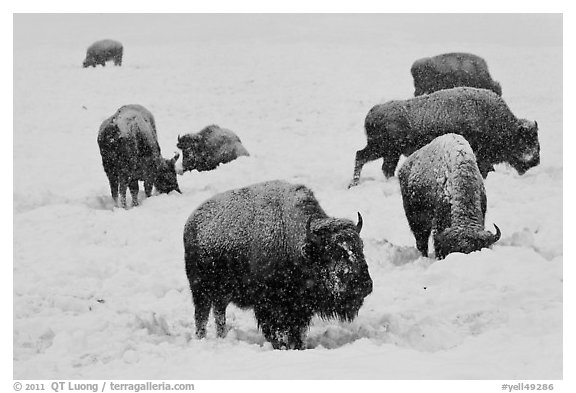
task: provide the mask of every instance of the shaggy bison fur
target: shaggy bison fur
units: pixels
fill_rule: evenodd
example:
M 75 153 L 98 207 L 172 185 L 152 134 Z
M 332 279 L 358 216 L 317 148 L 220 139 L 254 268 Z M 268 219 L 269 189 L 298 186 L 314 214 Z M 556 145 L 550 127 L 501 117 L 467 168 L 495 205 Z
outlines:
M 414 95 L 417 96 L 424 94 L 428 94 L 440 90 L 463 86 L 488 89 L 501 96 L 502 92 L 500 84 L 492 79 L 488 70 L 487 64 L 483 58 L 469 53 L 447 53 L 431 57 L 423 58 L 414 62 L 411 68 L 411 73 L 414 80 L 415 91 Z
M 411 229 L 416 239 L 417 247 L 423 256 L 428 256 L 428 240 L 432 229 L 436 257 L 441 259 L 454 252 L 469 253 L 490 246 L 500 238 L 500 230 L 496 227 L 496 235 L 484 229 L 484 222 L 487 204 L 486 195 L 482 177 L 477 166 L 475 156 L 469 144 L 462 136 L 455 134 L 447 134 L 437 138 L 408 157 L 399 170 L 399 179 L 405 212 Z
M 151 113 L 141 105 L 124 105 L 114 115 L 104 121 L 100 127 L 97 140 L 102 158 L 103 167 L 108 178 L 112 196 L 116 204 L 118 204 L 118 194 L 120 194 L 120 207 L 126 207 L 126 190 L 129 186 L 132 197 L 132 206 L 138 205 L 139 180 L 143 180 L 146 196 L 150 197 L 153 185 L 159 193 L 168 193 L 173 190 L 180 192 L 176 178 L 175 163 L 179 156 L 177 153 L 172 159 L 164 159 L 161 155 L 160 147 L 158 143 L 155 122 Z
M 537 122 L 516 118 L 502 98 L 489 90 L 466 87 L 459 87 L 405 100 L 394 100 L 373 107 L 366 116 L 365 125 L 367 145 L 364 149 L 357 151 L 353 179 L 350 186 L 358 185 L 363 164 L 383 157 L 382 171 L 387 178 L 393 176 L 401 154 L 407 156 L 439 136 L 448 133 L 461 134 L 470 144 L 475 153 L 481 174 L 485 179 L 489 172 L 494 170 L 493 164 L 507 162 L 521 175 L 540 163 L 540 151 Z
M 184 230 L 185 265 L 195 308 L 196 335 L 199 339 L 205 337 L 207 320 L 212 307 L 214 311 L 218 337 L 226 335 L 225 311 L 228 304 L 233 303 L 242 308 L 253 308 L 259 328 L 274 348 L 303 349 L 305 334 L 313 315 L 317 314 L 322 318 L 355 319 L 365 297 L 372 292 L 372 282 L 363 253 L 363 244 L 359 235 L 362 225 L 361 215 L 357 225 L 350 220 L 328 217 L 310 190 L 302 185 L 296 185 L 281 181 L 269 181 L 219 194 L 200 205 L 188 218 Z
M 211 125 L 194 134 L 190 133 L 178 138 L 177 147 L 182 150 L 183 154 L 182 166 L 184 171 L 207 171 L 215 169 L 218 165 L 232 161 L 241 156 L 249 156 L 249 154 L 242 144 L 240 139 L 234 132 L 216 125 Z
M 83 63 L 84 68 L 91 66 L 94 67 L 99 64 L 105 66 L 106 61 L 112 60 L 116 66 L 121 66 L 123 54 L 123 47 L 120 42 L 108 39 L 104 39 L 96 42 L 89 46 L 87 50 L 86 57 Z

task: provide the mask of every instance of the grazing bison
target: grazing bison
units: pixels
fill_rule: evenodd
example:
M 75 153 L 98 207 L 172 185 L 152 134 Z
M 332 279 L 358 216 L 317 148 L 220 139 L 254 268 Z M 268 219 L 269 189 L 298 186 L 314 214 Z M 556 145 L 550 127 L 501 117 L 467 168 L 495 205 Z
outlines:
M 363 244 L 359 235 L 362 225 L 361 215 L 356 226 L 351 220 L 328 217 L 310 190 L 302 185 L 295 185 L 281 181 L 270 181 L 218 194 L 201 205 L 188 218 L 184 230 L 185 265 L 195 308 L 196 335 L 199 339 L 205 337 L 208 315 L 213 307 L 218 337 L 225 336 L 225 310 L 230 301 L 242 308 L 253 308 L 258 324 L 267 340 L 271 342 L 274 348 L 303 349 L 305 334 L 314 313 L 324 318 L 336 318 L 349 321 L 356 317 L 365 297 L 372 292 L 372 282 L 363 253 Z
M 447 53 L 431 57 L 423 58 L 414 62 L 411 68 L 411 73 L 414 80 L 415 91 L 414 95 L 417 96 L 424 94 L 428 94 L 440 90 L 463 86 L 473 87 L 491 90 L 499 96 L 501 96 L 502 92 L 500 84 L 492 79 L 489 72 L 485 60 L 478 56 L 467 53 Z
M 101 40 L 94 43 L 88 47 L 86 57 L 83 63 L 84 68 L 91 66 L 94 67 L 99 64 L 105 66 L 106 61 L 112 60 L 117 67 L 122 65 L 123 47 L 121 43 L 117 41 L 107 39 L 105 40 Z
M 178 136 L 177 147 L 183 151 L 183 159 L 182 163 L 184 171 L 207 171 L 215 169 L 220 164 L 232 161 L 241 156 L 249 156 L 249 154 L 242 144 L 240 138 L 230 130 L 222 128 L 216 125 L 210 125 L 199 132 L 195 134 L 187 134 L 182 137 Z
M 161 151 L 158 143 L 154 119 L 151 113 L 141 105 L 124 105 L 114 115 L 104 121 L 100 127 L 98 135 L 98 141 L 104 169 L 108 178 L 113 199 L 118 205 L 118 193 L 120 193 L 120 207 L 126 207 L 126 190 L 129 186 L 132 197 L 132 206 L 138 205 L 139 180 L 143 180 L 146 196 L 150 197 L 153 185 L 159 193 L 168 193 L 173 190 L 180 192 L 176 178 L 175 163 L 179 156 L 178 152 L 172 159 L 164 159 L 161 155 Z
M 455 133 L 465 137 L 475 153 L 480 171 L 484 178 L 494 169 L 493 164 L 507 162 L 521 175 L 540 162 L 537 122 L 516 118 L 502 98 L 489 90 L 466 87 L 459 87 L 405 100 L 394 100 L 373 107 L 366 116 L 365 123 L 367 145 L 364 149 L 357 151 L 353 178 L 350 187 L 358 184 L 363 164 L 383 157 L 382 171 L 387 178 L 394 176 L 394 172 L 401 154 L 407 156 L 442 134 Z
M 437 138 L 408 157 L 399 170 L 399 180 L 405 213 L 412 231 L 416 239 L 417 247 L 423 256 L 428 256 L 428 240 L 432 229 L 436 257 L 442 259 L 452 252 L 470 253 L 492 245 L 500 238 L 500 231 L 495 224 L 496 235 L 484 229 L 484 222 L 487 205 L 484 183 L 476 163 L 475 156 L 469 144 L 462 136 L 450 133 Z

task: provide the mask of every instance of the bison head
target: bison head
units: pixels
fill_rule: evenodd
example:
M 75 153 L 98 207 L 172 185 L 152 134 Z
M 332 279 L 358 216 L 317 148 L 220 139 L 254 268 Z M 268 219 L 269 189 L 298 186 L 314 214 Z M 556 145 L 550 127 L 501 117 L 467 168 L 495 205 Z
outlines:
M 354 319 L 363 303 L 364 298 L 372 292 L 372 282 L 363 252 L 363 244 L 359 234 L 362 227 L 362 216 L 358 213 L 359 223 L 355 225 L 349 220 L 331 218 L 319 219 L 312 226 L 311 219 L 307 223 L 306 236 L 306 254 L 312 260 L 315 271 L 315 283 L 314 290 L 317 301 L 317 312 L 324 318 L 337 318 L 350 321 Z
M 434 236 L 434 242 L 437 259 L 444 259 L 448 254 L 456 252 L 465 253 L 470 253 L 485 248 L 489 247 L 500 239 L 501 233 L 498 227 L 494 224 L 496 230 L 495 234 L 485 230 L 480 231 L 468 228 L 451 227 Z
M 88 56 L 83 62 L 83 68 L 86 68 L 90 66 L 95 67 L 96 65 L 96 61 L 95 63 L 94 59 Z
M 180 155 L 178 152 L 172 159 L 162 159 L 159 166 L 154 184 L 159 193 L 168 193 L 172 191 L 176 191 L 181 194 L 177 180 L 175 164 Z
M 520 119 L 517 130 L 511 143 L 513 151 L 509 161 L 512 167 L 522 176 L 526 171 L 535 166 L 539 165 L 540 161 L 540 147 L 538 137 L 538 125 L 536 121 L 531 121 L 524 119 Z
M 200 138 L 196 135 L 187 134 L 181 137 L 179 134 L 178 138 L 177 147 L 182 150 L 183 156 L 182 163 L 183 171 L 191 171 L 195 169 L 199 166 L 200 155 L 201 149 L 200 142 Z

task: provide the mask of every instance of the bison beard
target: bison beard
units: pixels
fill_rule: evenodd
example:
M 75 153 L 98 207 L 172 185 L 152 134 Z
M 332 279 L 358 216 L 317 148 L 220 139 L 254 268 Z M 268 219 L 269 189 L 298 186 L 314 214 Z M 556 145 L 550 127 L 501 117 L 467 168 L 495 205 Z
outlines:
M 311 191 L 304 186 L 278 181 L 271 181 L 219 194 L 204 203 L 190 215 L 184 230 L 184 244 L 186 269 L 195 308 L 196 334 L 199 339 L 205 337 L 210 308 L 214 310 L 218 337 L 226 335 L 225 320 L 225 309 L 231 302 L 242 308 L 252 308 L 260 329 L 274 348 L 303 349 L 305 333 L 314 314 L 324 318 L 338 318 L 349 322 L 356 316 L 366 296 L 372 291 L 372 283 L 364 257 L 359 233 L 362 225 L 361 216 L 357 225 L 348 220 L 328 217 L 319 205 Z

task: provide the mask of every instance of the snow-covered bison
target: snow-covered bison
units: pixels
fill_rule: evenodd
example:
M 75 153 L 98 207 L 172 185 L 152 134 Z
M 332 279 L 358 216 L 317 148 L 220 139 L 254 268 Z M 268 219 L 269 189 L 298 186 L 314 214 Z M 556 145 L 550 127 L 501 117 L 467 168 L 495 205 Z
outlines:
M 491 78 L 486 61 L 479 56 L 468 53 L 447 53 L 432 57 L 428 57 L 416 60 L 411 67 L 411 73 L 414 80 L 415 91 L 414 95 L 417 96 L 424 94 L 428 94 L 439 90 L 465 86 L 488 89 L 501 96 L 502 92 L 500 84 Z
M 501 232 L 495 224 L 496 235 L 484 229 L 484 222 L 487 205 L 486 195 L 482 177 L 477 166 L 475 156 L 469 144 L 462 136 L 450 133 L 436 138 L 430 143 L 410 155 L 399 170 L 399 180 L 405 213 L 412 231 L 416 239 L 417 247 L 423 256 L 428 256 L 428 240 L 432 230 L 436 257 L 441 259 L 454 252 L 468 253 L 488 247 L 500 239 Z
M 146 196 L 150 197 L 153 185 L 159 193 L 168 193 L 174 190 L 180 192 L 176 176 L 175 163 L 179 156 L 178 152 L 172 159 L 164 159 L 161 155 L 160 147 L 158 143 L 155 122 L 152 114 L 147 109 L 140 105 L 131 104 L 123 106 L 112 116 L 104 121 L 100 127 L 97 140 L 102 158 L 103 167 L 108 178 L 112 196 L 116 204 L 118 204 L 118 194 L 120 194 L 120 207 L 126 207 L 126 190 L 129 186 L 132 197 L 132 206 L 138 205 L 139 180 L 143 180 Z
M 218 337 L 226 336 L 225 313 L 227 305 L 231 302 L 242 308 L 252 308 L 264 335 L 274 348 L 303 349 L 306 331 L 314 314 L 324 318 L 336 318 L 349 321 L 356 317 L 365 297 L 372 292 L 372 282 L 363 253 L 363 244 L 359 235 L 362 225 L 361 215 L 357 224 L 347 219 L 328 217 L 308 187 L 280 181 L 270 181 L 218 194 L 200 205 L 188 218 L 184 230 L 185 266 L 195 308 L 196 335 L 199 339 L 205 337 L 207 320 L 212 307 L 214 312 Z
M 112 60 L 116 66 L 121 66 L 123 54 L 123 47 L 121 43 L 115 40 L 105 39 L 96 42 L 89 46 L 87 50 L 86 57 L 83 63 L 84 68 L 91 66 L 94 67 L 99 64 L 105 66 L 106 61 Z
M 178 136 L 177 147 L 182 150 L 183 154 L 182 166 L 184 171 L 207 171 L 215 169 L 218 165 L 232 161 L 241 156 L 249 156 L 249 154 L 242 144 L 240 138 L 232 131 L 215 125 L 211 125 L 206 127 L 196 134 L 191 133 L 183 136 Z
M 510 164 L 520 175 L 540 163 L 540 151 L 537 122 L 516 118 L 503 99 L 489 90 L 466 87 L 459 87 L 405 100 L 393 100 L 373 107 L 366 116 L 365 125 L 367 145 L 364 149 L 357 151 L 353 177 L 350 187 L 358 184 L 363 164 L 383 157 L 382 171 L 387 178 L 393 177 L 400 155 L 409 155 L 438 136 L 448 133 L 461 134 L 470 144 L 475 153 L 481 174 L 485 179 L 489 172 L 494 170 L 493 165 L 504 162 Z

